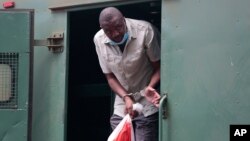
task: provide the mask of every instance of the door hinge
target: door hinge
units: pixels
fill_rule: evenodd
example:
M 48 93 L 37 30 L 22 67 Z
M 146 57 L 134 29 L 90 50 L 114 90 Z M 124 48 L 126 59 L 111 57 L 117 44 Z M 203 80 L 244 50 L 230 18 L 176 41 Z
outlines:
M 42 40 L 36 39 L 34 41 L 34 46 L 44 46 L 48 47 L 49 51 L 52 51 L 54 53 L 59 53 L 63 52 L 63 48 L 64 34 L 63 32 L 53 32 L 46 40 Z

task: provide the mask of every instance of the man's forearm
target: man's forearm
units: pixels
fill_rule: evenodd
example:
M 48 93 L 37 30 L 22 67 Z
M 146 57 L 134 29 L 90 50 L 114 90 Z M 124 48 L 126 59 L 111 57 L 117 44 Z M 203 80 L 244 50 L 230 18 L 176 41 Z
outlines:
M 114 75 L 115 74 L 105 74 L 109 85 L 113 91 L 121 97 L 125 97 L 123 96 L 128 94 L 129 93 L 125 90 L 126 89 L 122 87 L 124 86 L 122 86 Z
M 159 61 L 152 63 L 152 64 L 154 68 L 154 71 L 151 78 L 150 83 L 147 85 L 149 86 L 153 88 L 154 88 L 159 84 L 160 80 L 160 61 Z
M 151 80 L 148 86 L 153 87 L 151 88 L 155 88 L 157 85 L 158 83 L 159 85 L 160 79 L 160 70 L 156 70 L 153 74 L 151 78 Z

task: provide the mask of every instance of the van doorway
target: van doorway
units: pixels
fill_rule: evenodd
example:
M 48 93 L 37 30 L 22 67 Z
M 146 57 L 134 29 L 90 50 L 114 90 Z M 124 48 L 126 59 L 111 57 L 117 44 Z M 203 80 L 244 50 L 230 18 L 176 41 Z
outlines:
M 114 95 L 108 85 L 104 75 L 101 70 L 98 60 L 93 41 L 93 38 L 96 32 L 100 29 L 98 21 L 100 11 L 105 7 L 100 7 L 98 8 L 94 8 L 82 10 L 72 11 L 69 12 L 69 50 L 68 87 L 68 97 L 67 133 L 67 141 L 85 141 L 89 140 L 94 141 L 106 141 L 111 132 L 111 129 L 109 123 L 109 119 L 113 111 L 113 103 Z M 114 6 L 121 10 L 125 17 L 139 19 L 148 21 L 155 25 L 160 31 L 161 25 L 161 1 L 155 1 L 151 2 L 142 2 L 134 4 L 130 4 Z

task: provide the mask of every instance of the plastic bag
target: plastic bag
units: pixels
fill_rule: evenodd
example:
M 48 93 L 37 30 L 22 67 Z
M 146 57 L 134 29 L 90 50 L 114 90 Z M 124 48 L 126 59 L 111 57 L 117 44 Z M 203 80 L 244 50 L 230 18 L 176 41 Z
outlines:
M 108 139 L 108 141 L 135 141 L 134 137 L 134 133 L 132 124 L 132 120 L 129 114 L 127 114 L 117 126 L 110 135 Z

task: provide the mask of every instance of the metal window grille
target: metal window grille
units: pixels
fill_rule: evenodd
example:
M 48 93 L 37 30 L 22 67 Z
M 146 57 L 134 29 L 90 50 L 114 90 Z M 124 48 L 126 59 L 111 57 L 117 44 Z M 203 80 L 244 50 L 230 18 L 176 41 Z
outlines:
M 17 91 L 18 73 L 18 61 L 19 57 L 18 53 L 0 53 L 0 109 L 10 109 L 17 108 L 17 100 L 18 102 Z

